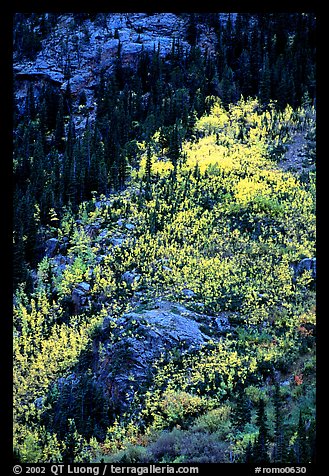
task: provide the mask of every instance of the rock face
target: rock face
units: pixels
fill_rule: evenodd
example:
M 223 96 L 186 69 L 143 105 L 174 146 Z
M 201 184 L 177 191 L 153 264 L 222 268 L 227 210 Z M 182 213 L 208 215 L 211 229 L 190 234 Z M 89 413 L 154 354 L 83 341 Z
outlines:
M 123 273 L 122 277 L 121 277 L 123 281 L 124 281 L 129 285 L 131 285 L 135 282 L 139 281 L 139 280 L 141 277 L 141 275 L 134 272 L 135 271 L 129 272 L 131 271 L 125 271 L 127 272 Z
M 311 271 L 312 278 L 316 280 L 316 259 L 315 257 L 313 258 L 305 258 L 300 261 L 295 267 L 295 277 L 300 276 L 303 272 L 304 271 Z
M 205 344 L 211 339 L 215 340 L 220 338 L 220 332 L 210 337 L 204 332 L 213 321 L 211 317 L 189 310 L 182 304 L 161 300 L 153 303 L 152 308 L 131 312 L 116 320 L 108 316 L 103 322 L 103 335 L 110 331 L 112 339 L 104 342 L 102 359 L 100 359 L 97 373 L 98 384 L 104 387 L 114 405 L 122 411 L 131 403 L 136 390 L 146 385 L 149 378 L 152 374 L 156 360 L 173 348 L 178 348 L 182 353 L 189 352 L 200 347 Z M 115 341 L 113 344 L 113 336 L 115 336 Z
M 102 71 L 112 72 L 119 52 L 123 66 L 135 67 L 139 55 L 141 51 L 152 53 L 157 50 L 161 56 L 166 57 L 172 48 L 173 40 L 179 40 L 181 48 L 188 50 L 190 46 L 186 39 L 189 18 L 185 14 L 163 13 L 109 13 L 96 20 L 86 19 L 79 23 L 73 14 L 65 14 L 59 15 L 56 23 L 47 37 L 42 40 L 42 48 L 34 60 L 18 60 L 14 57 L 13 69 L 15 78 L 20 86 L 14 87 L 18 97 L 23 96 L 20 90 L 26 90 L 28 83 L 32 81 L 37 85 L 43 82 L 48 82 L 65 91 L 69 83 L 71 93 L 73 98 L 78 99 L 80 92 L 85 91 L 87 101 L 86 106 L 90 113 L 94 108 L 94 101 L 93 94 L 98 82 L 98 74 Z M 198 46 L 204 51 L 210 51 L 212 42 L 215 41 L 215 35 L 209 31 L 200 22 L 199 27 L 200 40 Z M 220 20 L 225 24 L 228 14 L 219 14 Z M 235 14 L 230 14 L 233 21 Z M 69 64 L 69 72 L 66 70 Z
M 179 38 L 184 49 L 189 46 L 185 40 L 186 20 L 178 15 L 171 13 L 158 13 L 150 15 L 145 13 L 111 13 L 103 16 L 103 21 L 92 21 L 88 19 L 78 25 L 73 14 L 59 15 L 57 23 L 50 33 L 43 41 L 42 49 L 34 61 L 14 61 L 14 71 L 16 79 L 26 88 L 25 81 L 47 81 L 65 90 L 69 82 L 72 95 L 77 97 L 83 89 L 87 96 L 87 106 L 93 106 L 92 95 L 97 83 L 97 74 L 102 70 L 111 71 L 118 54 L 119 48 L 123 66 L 134 67 L 138 55 L 142 49 L 151 53 L 159 48 L 160 54 L 164 56 L 170 52 L 172 45 L 173 38 Z M 69 62 L 70 68 L 70 78 L 68 79 L 66 68 Z
M 87 296 L 90 290 L 90 286 L 87 282 L 82 282 L 77 285 L 74 289 L 72 293 L 72 301 L 74 305 L 74 309 L 75 313 L 76 314 L 80 313 L 85 306 L 88 305 L 88 296 Z
M 53 258 L 58 250 L 59 243 L 58 239 L 54 238 L 51 238 L 47 240 L 45 244 L 46 245 L 45 252 L 45 256 L 49 258 Z

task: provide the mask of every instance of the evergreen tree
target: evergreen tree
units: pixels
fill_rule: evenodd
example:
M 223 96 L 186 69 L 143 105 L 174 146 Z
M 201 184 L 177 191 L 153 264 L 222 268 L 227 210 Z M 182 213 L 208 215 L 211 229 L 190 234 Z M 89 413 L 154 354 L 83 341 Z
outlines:
M 271 72 L 268 55 L 266 54 L 263 61 L 263 64 L 260 76 L 259 87 L 259 97 L 262 103 L 266 106 L 268 105 L 270 101 L 272 96 L 271 91 Z
M 54 196 L 54 203 L 53 207 L 56 208 L 58 207 L 61 208 L 63 204 L 63 187 L 62 189 L 63 175 L 62 164 L 61 157 L 56 148 L 53 147 L 49 154 L 49 160 L 51 172 L 51 188 L 53 192 Z
M 189 42 L 191 46 L 195 46 L 197 42 L 197 31 L 196 14 L 194 13 L 190 13 L 188 17 L 188 23 L 186 33 L 186 38 L 188 42 Z
M 174 171 L 175 169 L 176 171 L 178 164 L 181 154 L 181 143 L 178 130 L 178 126 L 177 123 L 171 128 L 171 132 L 169 142 L 169 146 L 167 154 L 171 161 L 174 167 Z
M 82 438 L 77 431 L 76 425 L 74 419 L 68 419 L 67 433 L 64 440 L 63 463 L 71 463 L 76 462 L 76 458 L 79 454 L 82 448 Z
M 25 241 L 23 231 L 23 225 L 21 224 L 15 223 L 15 228 L 13 232 L 13 259 L 12 263 L 13 267 L 13 284 L 15 289 L 19 283 L 23 283 L 27 281 L 28 277 L 28 271 L 25 253 Z M 14 199 L 14 206 L 17 207 L 18 205 L 17 199 Z
M 273 400 L 275 414 L 274 415 L 274 435 L 273 462 L 283 463 L 288 461 L 287 456 L 287 452 L 288 446 L 287 437 L 285 433 L 285 429 L 283 413 L 283 398 L 281 392 L 280 386 L 277 381 L 275 384 L 275 390 Z
M 254 20 L 252 30 L 250 36 L 250 48 L 249 46 L 250 62 L 252 83 L 252 90 L 254 95 L 258 94 L 259 84 L 259 72 L 262 68 L 263 50 L 263 45 L 261 44 L 259 28 L 258 22 Z
M 298 424 L 297 431 L 297 437 L 296 441 L 294 445 L 294 452 L 295 460 L 297 464 L 304 464 L 310 462 L 310 449 L 308 443 L 308 436 L 307 434 L 305 420 L 302 415 L 302 412 L 300 411 Z
M 238 396 L 235 407 L 234 412 L 234 419 L 235 423 L 238 427 L 242 429 L 243 428 L 245 424 L 249 422 L 251 417 L 251 406 L 250 401 L 243 390 L 238 394 Z
M 121 149 L 117 158 L 118 164 L 118 171 L 119 177 L 118 175 L 119 183 L 119 188 L 122 190 L 128 177 L 128 166 L 127 159 L 125 155 Z
M 269 451 L 268 442 L 268 433 L 267 420 L 265 408 L 265 401 L 261 398 L 258 403 L 257 412 L 257 420 L 256 422 L 259 429 L 259 433 L 253 447 L 253 456 L 255 464 L 260 463 L 267 463 L 270 461 L 268 451 Z
M 247 49 L 243 49 L 237 61 L 237 67 L 236 72 L 237 80 L 239 84 L 240 91 L 243 97 L 247 98 L 253 95 L 252 81 L 251 62 L 249 51 Z
M 226 65 L 224 68 L 223 75 L 219 85 L 220 95 L 223 102 L 224 106 L 228 106 L 229 104 L 233 102 L 237 99 L 237 95 L 236 86 L 234 79 L 234 72 L 230 66 Z
M 33 84 L 31 81 L 28 86 L 25 104 L 25 114 L 24 114 L 26 122 L 34 120 L 36 116 L 36 107 L 35 103 L 34 90 Z
M 254 463 L 253 452 L 253 446 L 251 442 L 251 440 L 249 440 L 247 445 L 244 458 L 244 462 L 247 464 Z
M 150 233 L 155 235 L 160 228 L 159 214 L 160 206 L 159 199 L 160 198 L 156 197 L 156 201 L 154 207 L 154 209 L 149 211 L 149 225 Z
M 46 127 L 45 127 L 47 131 L 53 130 L 56 126 L 57 114 L 59 105 L 59 101 L 61 96 L 56 88 L 51 84 L 48 81 L 44 86 L 41 92 L 39 100 L 40 104 L 44 103 L 46 110 L 45 114 L 46 118 Z
M 33 159 L 31 170 L 31 185 L 33 192 L 38 199 L 41 196 L 45 182 L 45 166 L 46 168 L 45 153 L 43 143 L 43 138 L 39 130 L 36 141 L 34 145 L 33 155 Z
M 145 196 L 146 200 L 150 200 L 152 198 L 151 187 L 151 178 L 152 160 L 152 156 L 150 142 L 147 147 L 146 161 L 145 170 L 145 179 L 146 183 L 145 192 Z
M 64 113 L 64 102 L 63 97 L 61 94 L 59 102 L 59 106 L 56 119 L 56 126 L 54 136 L 54 143 L 57 149 L 61 152 L 63 152 L 65 145 L 65 134 Z
M 230 68 L 233 66 L 234 62 L 234 29 L 231 15 L 229 12 L 228 17 L 225 26 L 223 29 L 223 44 L 225 48 L 224 51 L 225 57 L 224 59 L 226 63 Z
M 64 93 L 63 98 L 64 112 L 64 116 L 71 116 L 73 111 L 72 108 L 72 96 L 71 89 L 70 80 L 68 80 L 67 83 Z
M 145 174 L 145 178 L 147 183 L 150 184 L 151 180 L 151 175 L 152 161 L 152 157 L 151 148 L 150 144 L 148 144 L 147 149 L 146 159 Z

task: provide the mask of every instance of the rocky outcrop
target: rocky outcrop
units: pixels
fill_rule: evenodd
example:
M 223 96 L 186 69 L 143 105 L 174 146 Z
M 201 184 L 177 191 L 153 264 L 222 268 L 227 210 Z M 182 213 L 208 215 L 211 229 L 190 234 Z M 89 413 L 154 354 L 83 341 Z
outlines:
M 34 61 L 14 61 L 14 75 L 17 80 L 42 81 L 49 81 L 65 90 L 69 79 L 72 96 L 77 96 L 83 89 L 86 93 L 88 98 L 88 105 L 92 105 L 91 97 L 97 82 L 97 75 L 102 70 L 111 71 L 118 56 L 119 49 L 123 66 L 133 67 L 141 50 L 152 52 L 159 49 L 161 55 L 165 56 L 171 50 L 173 38 L 179 38 L 184 49 L 190 45 L 184 40 L 186 19 L 172 13 L 160 13 L 151 15 L 144 13 L 112 13 L 104 16 L 102 22 L 87 20 L 77 26 L 74 15 L 70 14 L 59 15 L 57 23 L 50 34 L 43 41 L 42 49 Z
M 140 51 L 152 53 L 157 50 L 161 56 L 166 57 L 171 51 L 174 39 L 178 40 L 182 49 L 187 50 L 191 47 L 186 38 L 189 18 L 184 14 L 164 13 L 149 14 L 145 13 L 112 13 L 104 14 L 102 19 L 94 20 L 86 19 L 81 23 L 77 22 L 73 14 L 60 14 L 56 23 L 47 37 L 42 40 L 42 49 L 34 60 L 18 60 L 14 57 L 13 69 L 15 78 L 19 83 L 15 89 L 17 96 L 21 96 L 20 89 L 26 89 L 28 81 L 32 81 L 36 84 L 46 81 L 56 85 L 64 91 L 69 84 L 72 97 L 78 100 L 79 95 L 83 90 L 86 95 L 89 118 L 94 107 L 94 100 L 93 95 L 99 79 L 99 73 L 103 71 L 112 72 L 119 53 L 123 66 L 135 68 Z M 199 47 L 204 51 L 211 51 L 216 37 L 201 21 L 198 26 L 199 32 Z M 227 14 L 219 14 L 223 24 L 227 21 Z M 232 21 L 235 14 L 231 14 Z
M 75 314 L 79 314 L 88 304 L 88 294 L 90 290 L 90 284 L 86 282 L 81 282 L 83 283 L 80 283 L 73 289 L 72 294 L 72 301 L 74 306 L 74 310 Z
M 122 274 L 121 279 L 127 283 L 128 285 L 132 285 L 135 282 L 139 281 L 141 277 L 142 276 L 134 271 L 126 271 L 126 272 Z
M 59 240 L 55 238 L 51 238 L 47 240 L 45 244 L 45 256 L 49 258 L 53 258 L 57 252 L 59 248 Z
M 115 407 L 119 407 L 122 411 L 130 405 L 136 390 L 146 385 L 154 370 L 154 364 L 161 355 L 165 355 L 171 350 L 175 348 L 179 349 L 181 353 L 190 352 L 206 344 L 210 339 L 217 340 L 221 337 L 221 329 L 215 319 L 206 315 L 190 310 L 181 304 L 158 299 L 149 309 L 138 309 L 124 315 L 120 318 L 115 320 L 109 316 L 103 320 L 103 336 L 111 331 L 111 338 L 104 341 L 102 347 L 102 358 L 98 357 L 99 365 L 96 373 L 99 384 L 104 388 Z M 211 326 L 215 327 L 215 332 L 209 333 Z
M 300 261 L 297 265 L 294 266 L 294 276 L 295 278 L 299 276 L 305 271 L 311 271 L 311 275 L 313 279 L 316 279 L 316 259 L 315 257 L 313 258 L 305 258 Z

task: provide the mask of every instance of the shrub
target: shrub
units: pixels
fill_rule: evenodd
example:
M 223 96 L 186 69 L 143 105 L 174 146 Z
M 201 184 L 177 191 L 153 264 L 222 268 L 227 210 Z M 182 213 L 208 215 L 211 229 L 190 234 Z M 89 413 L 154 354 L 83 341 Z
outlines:
M 220 407 L 210 411 L 203 415 L 197 418 L 194 425 L 193 424 L 193 429 L 196 431 L 208 433 L 216 433 L 223 436 L 229 432 L 231 428 L 230 415 L 231 411 L 231 407 L 228 405 L 224 405 Z
M 180 454 L 184 456 L 184 463 L 220 463 L 229 462 L 228 454 L 228 443 L 219 440 L 217 434 L 210 434 L 206 433 L 204 434 L 187 432 L 182 439 L 180 447 Z
M 144 447 L 137 445 L 128 444 L 125 450 L 120 451 L 113 455 L 103 458 L 104 463 L 114 463 L 131 464 L 147 462 L 147 451 Z
M 186 431 L 175 429 L 169 433 L 164 431 L 156 442 L 151 445 L 148 450 L 150 460 L 159 463 L 219 463 L 228 462 L 228 458 L 227 454 L 228 444 L 218 439 L 218 435 L 206 433 L 202 434 L 191 431 Z
M 191 394 L 184 391 L 176 391 L 168 389 L 161 396 L 156 391 L 146 404 L 146 409 L 144 412 L 144 418 L 151 419 L 153 430 L 171 429 L 177 425 L 187 428 L 192 419 L 199 415 L 209 408 L 209 403 L 206 398 Z
M 158 463 L 165 462 L 169 462 L 168 459 L 171 461 L 180 453 L 179 446 L 180 448 L 180 440 L 182 436 L 183 431 L 175 429 L 170 432 L 166 431 L 161 433 L 157 441 L 151 445 L 148 449 L 148 453 L 151 461 L 158 462 Z

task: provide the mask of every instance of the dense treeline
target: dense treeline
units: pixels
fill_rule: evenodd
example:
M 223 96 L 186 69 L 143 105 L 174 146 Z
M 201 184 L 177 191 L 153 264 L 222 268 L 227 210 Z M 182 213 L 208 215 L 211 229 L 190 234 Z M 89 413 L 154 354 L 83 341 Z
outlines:
M 224 105 L 237 101 L 242 96 L 258 96 L 265 108 L 271 99 L 277 101 L 277 107 L 282 110 L 288 102 L 293 107 L 300 105 L 304 97 L 315 101 L 315 19 L 313 14 L 237 14 L 234 20 L 229 17 L 227 22 L 221 23 L 218 14 L 181 14 L 187 21 L 186 38 L 192 46 L 187 52 L 178 40 L 173 40 L 171 53 L 164 58 L 156 48 L 151 55 L 142 50 L 135 70 L 122 65 L 120 43 L 113 75 L 102 73 L 95 93 L 96 111 L 95 121 L 87 121 L 85 130 L 77 132 L 75 126 L 75 114 L 88 115 L 85 92 L 81 90 L 78 101 L 72 99 L 69 82 L 65 92 L 45 81 L 38 95 L 31 81 L 23 108 L 14 107 L 14 274 L 15 284 L 29 280 L 29 269 L 35 266 L 43 254 L 42 243 L 44 239 L 41 225 L 56 224 L 64 205 L 76 209 L 80 202 L 91 197 L 93 191 L 106 194 L 123 188 L 137 162 L 140 141 L 149 140 L 156 130 L 160 130 L 162 144 L 172 162 L 177 161 L 183 140 L 190 138 L 194 123 L 207 109 L 206 96 L 213 95 L 221 97 Z M 14 28 L 14 50 L 19 58 L 34 58 L 42 46 L 42 41 L 56 25 L 56 14 L 16 14 Z M 201 52 L 198 43 L 204 31 L 213 35 L 214 51 Z M 87 19 L 102 24 L 107 21 L 104 15 L 79 14 L 74 17 L 78 25 Z M 71 72 L 68 66 L 65 74 L 69 80 Z M 69 65 L 69 58 L 64 59 L 65 64 Z

